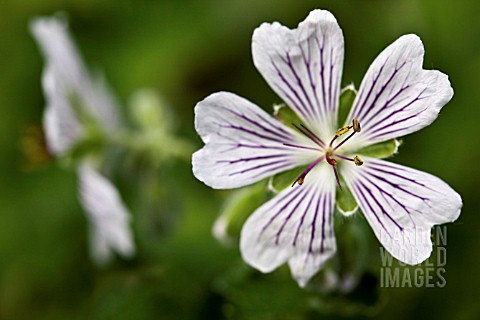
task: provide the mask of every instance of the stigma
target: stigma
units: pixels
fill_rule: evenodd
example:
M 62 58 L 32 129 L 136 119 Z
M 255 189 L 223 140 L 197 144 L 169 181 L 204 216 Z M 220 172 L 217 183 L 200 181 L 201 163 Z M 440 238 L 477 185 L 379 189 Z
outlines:
M 331 166 L 334 173 L 337 184 L 340 190 L 342 190 L 339 174 L 337 167 L 338 161 L 344 160 L 353 162 L 357 166 L 363 165 L 363 160 L 357 155 L 353 158 L 346 157 L 337 153 L 337 150 L 348 141 L 357 133 L 361 132 L 361 127 L 359 121 L 353 118 L 352 125 L 348 126 L 344 126 L 338 129 L 327 147 L 323 145 L 315 144 L 319 145 L 321 154 L 313 163 L 309 165 L 305 171 L 301 173 L 299 177 L 293 182 L 292 187 L 297 183 L 302 186 L 308 173 L 319 163 L 324 160 Z M 296 129 L 301 133 L 314 142 L 320 140 L 314 133 L 303 125 L 299 126 L 293 124 Z M 346 138 L 334 145 L 338 138 L 349 132 L 351 130 L 353 131 Z M 288 145 L 286 146 L 297 147 L 301 146 Z

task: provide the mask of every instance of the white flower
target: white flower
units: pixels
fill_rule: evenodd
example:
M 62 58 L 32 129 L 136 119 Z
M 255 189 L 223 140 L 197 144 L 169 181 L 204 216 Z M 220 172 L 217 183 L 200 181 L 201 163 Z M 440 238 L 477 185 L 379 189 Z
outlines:
M 117 111 L 118 106 L 115 99 L 101 76 L 93 80 L 90 76 L 80 57 L 78 52 L 68 33 L 67 23 L 56 16 L 51 18 L 38 18 L 33 20 L 30 26 L 33 34 L 45 58 L 45 65 L 43 75 L 43 86 L 47 102 L 47 107 L 44 117 L 44 128 L 46 133 L 49 150 L 56 155 L 61 155 L 74 146 L 86 133 L 86 129 L 78 116 L 90 117 L 97 121 L 101 128 L 109 133 L 119 129 L 119 117 Z
M 43 76 L 43 86 L 47 102 L 43 125 L 47 140 L 47 145 L 50 152 L 59 157 L 66 155 L 81 141 L 88 136 L 92 123 L 96 125 L 95 129 L 111 133 L 119 129 L 119 119 L 116 102 L 102 79 L 92 80 L 85 67 L 69 35 L 66 23 L 60 19 L 54 18 L 37 18 L 31 22 L 31 31 L 38 43 L 46 61 Z M 83 159 L 76 169 L 79 177 L 79 197 L 90 221 L 91 252 L 93 260 L 99 264 L 105 264 L 110 258 L 114 251 L 125 257 L 130 257 L 136 252 L 129 223 L 129 214 L 113 184 L 100 174 L 92 163 L 91 159 Z
M 91 254 L 94 261 L 100 265 L 106 264 L 111 258 L 113 251 L 117 252 L 124 257 L 131 257 L 135 253 L 135 249 L 130 228 L 130 216 L 120 197 L 118 192 L 112 183 L 96 171 L 92 165 L 88 162 L 83 162 L 77 170 L 79 181 L 79 197 L 88 217 L 90 224 Z
M 433 122 L 441 109 L 452 97 L 453 91 L 446 75 L 438 71 L 422 69 L 424 50 L 421 40 L 415 35 L 402 36 L 383 51 L 373 62 L 365 75 L 344 126 L 338 129 L 337 121 L 344 50 L 343 34 L 333 15 L 329 11 L 315 10 L 296 29 L 291 30 L 277 23 L 264 23 L 253 33 L 252 46 L 254 64 L 272 88 L 298 116 L 303 123 L 295 125 L 295 130 L 276 120 L 254 104 L 232 93 L 220 92 L 211 95 L 195 106 L 195 127 L 206 145 L 193 155 L 193 172 L 197 178 L 213 188 L 224 189 L 241 187 L 298 166 L 308 166 L 291 187 L 285 189 L 255 211 L 244 224 L 241 234 L 240 247 L 244 261 L 263 272 L 269 272 L 288 261 L 294 279 L 303 287 L 310 279 L 337 250 L 333 231 L 333 215 L 337 185 L 341 188 L 340 175 L 352 193 L 380 242 L 396 258 L 408 264 L 418 264 L 430 256 L 432 249 L 430 234 L 432 226 L 453 221 L 458 218 L 462 204 L 460 196 L 443 181 L 432 175 L 396 164 L 361 155 L 362 148 L 417 131 Z M 345 139 L 346 132 L 352 133 Z

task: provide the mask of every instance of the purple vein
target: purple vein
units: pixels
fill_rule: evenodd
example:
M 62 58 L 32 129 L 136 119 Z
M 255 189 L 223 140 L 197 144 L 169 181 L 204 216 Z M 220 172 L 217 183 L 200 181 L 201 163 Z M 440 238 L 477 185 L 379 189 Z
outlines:
M 234 111 L 229 109 L 224 109 L 232 113 L 238 117 L 245 120 L 253 125 L 254 125 L 269 133 L 273 134 L 275 136 L 279 136 L 287 140 L 291 139 L 291 136 L 283 133 L 283 132 L 274 131 L 271 129 L 264 126 L 260 123 L 251 119 L 246 116 L 242 114 L 240 114 Z
M 373 161 L 368 163 L 368 165 L 372 167 L 372 169 L 382 172 L 386 174 L 389 174 L 416 184 L 429 190 L 435 192 L 439 192 L 413 179 L 403 176 L 402 175 L 398 173 L 385 170 L 385 168 L 389 168 L 393 170 L 395 170 L 402 171 L 401 168 L 397 168 L 393 166 L 386 164 L 377 163 Z M 407 170 L 402 170 L 405 172 L 410 172 Z
M 240 131 L 245 132 L 258 137 L 261 138 L 272 141 L 280 143 L 282 143 L 285 141 L 280 139 L 271 137 L 264 135 L 252 130 L 246 129 L 246 128 L 230 124 L 228 125 L 218 125 L 223 128 L 228 128 Z
M 391 105 L 390 104 L 401 94 L 411 86 L 406 86 L 404 87 L 403 87 L 399 90 L 389 99 L 388 99 L 382 107 L 378 108 L 377 112 L 373 114 L 368 117 L 366 117 L 361 121 L 365 123 L 371 122 L 370 121 L 370 120 L 376 117 L 382 112 L 391 107 Z M 395 105 L 395 104 L 396 103 L 392 104 Z
M 296 129 L 302 133 L 313 142 L 320 147 L 323 148 L 323 142 L 320 140 L 316 140 L 315 136 L 313 136 L 309 135 L 309 133 L 298 126 L 296 124 L 292 123 L 292 124 Z
M 360 93 L 359 100 L 357 101 L 362 101 L 361 105 L 355 110 L 358 113 L 353 117 L 355 118 L 359 118 L 359 115 L 362 113 L 366 103 L 369 99 L 372 92 L 383 71 L 385 64 L 383 64 L 374 78 L 369 89 L 366 97 L 364 99 L 363 97 L 365 90 L 364 90 Z
M 289 89 L 293 95 L 297 98 L 298 104 L 294 103 L 292 99 L 292 104 L 296 105 L 298 110 L 300 111 L 308 118 L 307 116 L 309 112 L 304 102 L 301 98 L 298 93 L 286 79 L 285 77 L 273 60 L 271 58 L 271 62 L 278 75 L 282 81 Z M 302 108 L 299 107 L 301 106 Z
M 320 202 L 324 203 L 325 194 L 322 193 L 320 196 L 319 200 L 317 203 L 317 207 L 314 213 L 311 225 L 311 232 L 309 246 L 309 253 L 313 253 L 313 242 L 315 238 L 316 226 L 316 220 L 319 212 L 318 210 L 320 206 Z
M 371 199 L 373 199 L 377 206 L 385 216 L 397 226 L 400 230 L 401 231 L 403 231 L 404 228 L 388 213 L 384 207 L 378 200 L 374 195 L 371 189 L 364 184 L 362 184 L 367 193 L 369 194 Z
M 320 143 L 324 146 L 325 146 L 324 142 L 319 138 L 321 137 L 319 137 L 307 127 L 302 124 L 300 126 L 303 128 L 313 137 Z
M 416 194 L 410 191 L 405 189 L 399 184 L 394 183 L 388 180 L 381 176 L 375 175 L 377 174 L 370 173 L 371 176 L 375 177 L 375 178 L 384 182 L 394 188 L 402 191 L 425 202 L 426 201 L 431 199 L 424 197 L 423 197 Z
M 398 109 L 392 112 L 385 115 L 382 119 L 378 120 L 377 119 L 375 124 L 369 126 L 366 130 L 371 131 L 375 129 L 375 130 L 379 131 L 390 125 L 385 125 L 379 129 L 377 127 L 382 124 L 389 119 L 394 116 L 394 115 L 404 111 L 405 110 L 416 102 L 422 99 L 420 96 L 425 91 L 423 90 L 418 96 L 413 99 L 408 103 L 401 108 Z M 424 108 L 424 109 L 416 114 L 417 115 L 421 113 L 427 109 L 428 108 Z
M 322 98 L 323 106 L 322 110 L 326 110 L 327 108 L 326 98 L 325 81 L 324 73 L 325 69 L 324 61 L 323 56 L 324 49 L 323 46 L 325 40 L 324 35 L 323 33 L 322 36 L 322 45 L 320 45 L 320 41 L 316 36 L 315 38 L 319 51 L 319 68 L 320 66 L 319 75 L 321 80 L 320 81 L 322 92 Z
M 284 143 L 283 145 L 288 146 L 286 147 L 291 147 L 296 148 L 312 150 L 317 151 L 322 151 L 322 149 L 310 147 L 303 146 L 291 144 Z
M 286 159 L 282 159 L 282 160 L 275 161 L 262 164 L 252 167 L 238 171 L 227 174 L 230 176 L 241 174 L 262 168 L 278 164 L 282 164 L 283 165 L 279 167 L 287 167 L 291 164 Z
M 276 154 L 272 155 L 258 156 L 253 157 L 241 158 L 233 160 L 218 160 L 215 162 L 220 163 L 225 163 L 234 164 L 240 162 L 246 162 L 260 160 L 276 158 L 280 158 L 288 156 L 289 155 L 283 154 Z
M 310 86 L 314 95 L 316 106 L 318 108 L 320 108 L 316 84 L 314 80 L 313 79 L 310 60 L 311 62 L 311 60 L 310 39 L 311 38 L 307 39 L 308 59 L 305 55 L 303 47 L 300 44 L 300 47 L 305 66 L 306 66 L 309 80 L 310 84 Z
M 390 84 L 395 77 L 398 72 L 405 66 L 406 62 L 404 62 L 399 68 L 395 68 L 395 69 L 392 74 L 389 78 L 382 86 L 380 89 L 375 95 L 374 99 L 371 103 L 368 108 L 365 109 L 365 113 L 363 115 L 359 114 L 357 118 L 363 118 L 367 116 L 371 110 L 375 109 L 376 105 L 376 103 L 378 100 L 383 94 L 385 90 Z
M 282 233 L 286 225 L 298 208 L 299 206 L 304 200 L 311 192 L 310 189 L 309 191 L 304 193 L 300 200 L 297 201 L 297 202 L 291 210 L 290 212 L 285 219 L 281 226 L 279 230 L 277 231 L 276 236 L 275 244 L 278 245 L 279 243 L 280 236 Z M 307 206 L 306 211 L 308 210 L 308 207 Z
M 289 52 L 286 52 L 286 56 L 287 58 L 286 63 L 291 71 L 296 80 L 298 85 L 300 88 L 310 107 L 310 114 L 313 118 L 315 115 L 315 109 L 311 101 L 310 97 L 307 93 L 304 85 L 301 78 L 299 77 L 297 72 L 292 63 L 291 58 Z
M 303 213 L 301 217 L 300 221 L 297 227 L 296 233 L 292 244 L 294 246 L 296 246 L 297 239 L 299 235 L 304 222 L 304 220 L 307 214 L 311 204 L 313 202 L 314 196 L 312 196 L 308 204 L 307 208 Z M 318 210 L 318 202 L 317 200 L 316 211 Z
M 268 208 L 263 211 L 268 212 L 270 211 L 280 204 L 285 201 L 286 203 L 276 211 L 276 212 L 267 222 L 262 228 L 262 229 L 259 236 L 261 236 L 265 231 L 276 219 L 288 206 L 298 195 L 301 191 L 304 191 L 304 189 L 298 188 L 291 192 L 287 191 L 283 196 L 282 194 L 282 198 L 278 200 L 274 198 L 272 201 L 274 202 L 271 207 Z M 287 189 L 290 190 L 292 189 Z
M 356 194 L 355 198 L 360 199 L 361 205 L 363 202 L 363 206 L 362 211 L 366 214 L 368 214 L 368 211 L 366 211 L 367 207 L 366 209 L 365 203 L 367 205 L 370 210 L 370 211 L 374 216 L 379 224 L 386 232 L 391 239 L 392 237 L 390 233 L 385 227 L 383 223 L 373 208 L 370 203 L 366 198 L 362 190 L 356 185 L 354 185 L 352 191 Z

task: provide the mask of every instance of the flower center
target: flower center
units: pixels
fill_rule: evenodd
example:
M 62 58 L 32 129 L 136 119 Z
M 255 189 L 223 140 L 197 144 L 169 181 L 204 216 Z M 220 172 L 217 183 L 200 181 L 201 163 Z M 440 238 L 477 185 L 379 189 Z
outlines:
M 297 130 L 320 147 L 319 151 L 325 154 L 318 158 L 307 167 L 293 183 L 292 187 L 297 183 L 302 186 L 307 174 L 319 163 L 324 160 L 331 166 L 334 172 L 338 186 L 342 190 L 337 168 L 337 159 L 340 159 L 354 162 L 356 166 L 361 166 L 363 162 L 358 155 L 353 158 L 346 157 L 336 153 L 337 150 L 357 133 L 362 131 L 358 119 L 353 119 L 352 125 L 343 127 L 337 130 L 327 148 L 321 139 L 310 130 L 302 124 L 299 126 L 292 124 Z M 351 134 L 334 146 L 334 142 L 340 137 L 351 130 L 352 129 L 354 130 Z M 299 147 L 304 148 L 304 147 L 287 144 L 284 144 L 291 147 Z

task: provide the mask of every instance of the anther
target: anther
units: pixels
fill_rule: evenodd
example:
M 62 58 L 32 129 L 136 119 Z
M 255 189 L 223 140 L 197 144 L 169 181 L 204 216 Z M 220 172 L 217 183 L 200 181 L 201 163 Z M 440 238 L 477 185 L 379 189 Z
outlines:
M 345 126 L 341 128 L 336 131 L 336 137 L 338 137 L 348 132 L 351 127 L 349 126 Z
M 292 187 L 297 183 L 301 186 L 304 182 L 306 176 L 319 162 L 323 161 L 324 157 L 323 156 L 317 159 L 306 168 L 304 172 L 293 182 Z
M 359 122 L 357 119 L 353 119 L 352 124 L 352 126 L 348 127 L 346 126 L 338 130 L 337 133 L 332 141 L 331 146 L 334 140 L 338 137 L 338 133 L 346 128 L 348 128 L 347 130 L 342 133 L 342 134 L 348 131 L 349 128 L 353 128 L 355 130 L 349 136 L 342 141 L 336 146 L 335 146 L 333 150 L 337 150 L 339 148 L 353 136 L 356 135 L 354 134 L 361 131 L 361 127 Z
M 353 159 L 356 166 L 360 166 L 363 165 L 363 162 L 359 156 L 358 155 L 353 158 L 355 159 Z
M 361 127 L 359 121 L 357 119 L 353 119 L 353 130 L 356 132 L 361 132 Z

